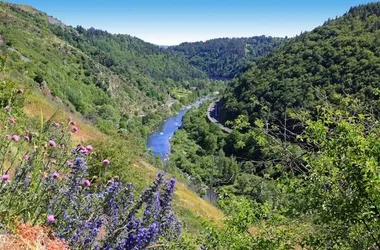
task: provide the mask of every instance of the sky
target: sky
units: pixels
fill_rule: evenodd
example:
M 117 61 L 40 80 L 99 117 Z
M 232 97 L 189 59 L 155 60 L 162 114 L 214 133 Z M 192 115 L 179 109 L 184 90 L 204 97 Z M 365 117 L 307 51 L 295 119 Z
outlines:
M 94 27 L 94 28 L 106 30 L 112 33 L 128 34 L 158 45 L 174 45 L 184 42 L 204 41 L 209 39 L 223 37 L 248 37 L 260 35 L 290 37 L 297 35 L 302 31 L 309 31 L 320 25 L 329 18 L 334 18 L 343 14 L 352 6 L 370 2 L 366 0 L 191 0 L 67 0 L 10 0 L 10 2 L 30 5 L 55 17 L 66 24 L 75 26 L 80 25 L 86 28 Z

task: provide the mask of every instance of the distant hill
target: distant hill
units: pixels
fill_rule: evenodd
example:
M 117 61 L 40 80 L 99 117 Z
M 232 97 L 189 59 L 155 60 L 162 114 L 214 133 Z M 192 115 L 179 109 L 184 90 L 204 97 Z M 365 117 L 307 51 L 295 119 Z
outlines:
M 192 65 L 206 72 L 210 78 L 217 79 L 232 79 L 237 74 L 246 66 L 247 62 L 251 62 L 257 60 L 259 57 L 264 56 L 275 49 L 287 39 L 262 36 L 254 36 L 256 37 L 244 38 L 222 38 L 214 39 L 203 42 L 183 43 L 177 46 L 168 47 L 168 50 L 182 53 L 189 60 Z

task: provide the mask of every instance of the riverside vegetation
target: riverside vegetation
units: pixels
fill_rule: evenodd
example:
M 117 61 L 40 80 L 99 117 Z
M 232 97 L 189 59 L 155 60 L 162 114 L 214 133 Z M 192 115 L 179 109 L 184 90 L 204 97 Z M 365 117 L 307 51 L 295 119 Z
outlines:
M 324 25 L 291 39 L 278 49 L 249 67 L 232 82 L 222 96 L 219 119 L 232 128 L 232 133 L 226 135 L 214 124 L 208 123 L 205 116 L 207 104 L 185 114 L 183 126 L 173 138 L 172 168 L 178 168 L 192 176 L 192 180 L 200 187 L 198 191 L 202 194 L 202 185 L 219 192 L 218 204 L 228 216 L 226 229 L 210 231 L 209 240 L 204 243 L 211 249 L 291 249 L 297 246 L 309 249 L 380 249 L 379 209 L 380 203 L 380 168 L 378 158 L 378 124 L 380 61 L 380 3 L 373 3 L 352 8 L 342 17 L 326 21 Z
M 375 3 L 354 7 L 341 17 L 329 21 L 314 30 L 290 39 L 252 39 L 263 45 L 256 44 L 248 51 L 264 51 L 260 59 L 249 53 L 237 60 L 229 60 L 215 54 L 197 55 L 202 47 L 215 42 L 245 44 L 245 39 L 218 40 L 207 43 L 185 44 L 176 48 L 162 49 L 126 35 L 112 35 L 104 31 L 70 27 L 30 7 L 1 3 L 1 90 L 0 157 L 2 163 L 0 217 L 3 236 L 17 235 L 18 227 L 43 225 L 58 249 L 118 249 L 295 249 L 380 249 L 380 169 L 378 157 L 380 151 L 378 118 L 380 61 L 380 3 Z M 219 195 L 215 204 L 224 214 L 203 201 L 196 209 L 208 208 L 218 219 L 198 218 L 194 211 L 184 208 L 192 203 L 179 182 L 174 193 L 174 179 L 166 180 L 161 173 L 155 176 L 146 168 L 136 168 L 136 162 L 152 159 L 144 153 L 144 138 L 163 116 L 180 107 L 165 105 L 172 95 L 185 104 L 197 97 L 222 88 L 227 82 L 211 80 L 207 77 L 230 78 L 243 69 L 222 94 L 219 119 L 232 128 L 232 133 L 226 134 L 205 119 L 207 104 L 190 111 L 184 116 L 182 128 L 174 135 L 169 165 L 164 169 L 179 180 L 191 184 L 202 196 L 209 187 Z M 76 120 L 63 118 L 58 111 L 45 120 L 42 111 L 29 119 L 21 109 L 32 100 L 41 103 L 46 100 L 79 117 L 89 120 L 108 136 L 104 139 L 93 137 L 91 141 L 77 143 L 71 137 L 83 132 Z M 219 66 L 207 68 L 209 58 Z

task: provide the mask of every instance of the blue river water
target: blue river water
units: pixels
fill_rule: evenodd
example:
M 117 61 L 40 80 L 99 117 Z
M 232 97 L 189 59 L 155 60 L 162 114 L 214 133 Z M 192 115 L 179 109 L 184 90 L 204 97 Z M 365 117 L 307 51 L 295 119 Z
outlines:
M 207 97 L 199 100 L 191 105 L 188 106 L 175 115 L 168 118 L 162 125 L 159 130 L 154 132 L 148 137 L 147 144 L 147 148 L 152 151 L 154 155 L 159 156 L 162 160 L 167 160 L 171 151 L 170 141 L 175 132 L 179 129 L 182 124 L 182 119 L 185 114 L 189 110 L 193 107 L 199 107 L 201 103 L 206 101 L 212 99 L 212 97 Z

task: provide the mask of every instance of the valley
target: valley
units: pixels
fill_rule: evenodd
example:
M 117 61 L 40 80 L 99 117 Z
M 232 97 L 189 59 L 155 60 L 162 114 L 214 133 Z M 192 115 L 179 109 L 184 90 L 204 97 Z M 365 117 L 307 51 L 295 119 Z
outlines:
M 311 30 L 292 37 L 255 36 L 236 38 L 218 38 L 169 46 L 158 46 L 131 35 L 111 32 L 91 27 L 71 26 L 34 7 L 0 1 L 0 248 L 15 249 L 274 249 L 380 249 L 380 163 L 379 159 L 380 27 L 380 2 L 353 6 L 340 16 L 332 17 Z

